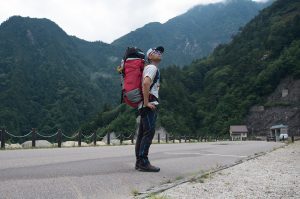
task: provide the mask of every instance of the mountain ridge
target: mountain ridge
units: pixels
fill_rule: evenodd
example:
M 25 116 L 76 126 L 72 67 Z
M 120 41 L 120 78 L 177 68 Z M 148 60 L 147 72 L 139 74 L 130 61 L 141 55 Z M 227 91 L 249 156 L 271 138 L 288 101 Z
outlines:
M 295 124 L 299 123 L 300 109 L 299 104 L 295 103 L 288 104 L 269 102 L 268 98 L 276 89 L 282 80 L 286 78 L 299 82 L 300 76 L 300 3 L 292 0 L 277 0 L 269 7 L 260 12 L 260 14 L 250 21 L 233 39 L 230 43 L 218 46 L 210 56 L 196 60 L 191 65 L 182 68 L 173 66 L 161 70 L 162 78 L 160 97 L 161 97 L 159 110 L 158 127 L 164 127 L 170 134 L 177 135 L 229 137 L 229 126 L 247 123 L 250 129 L 254 128 L 255 132 L 266 135 L 269 131 L 270 126 L 284 121 L 290 126 L 290 132 L 298 132 Z M 136 127 L 134 112 L 123 106 L 113 109 L 102 112 L 93 120 L 82 126 L 82 130 L 96 130 L 101 134 L 108 132 L 126 132 L 124 126 L 134 132 Z M 259 118 L 266 121 L 262 127 L 259 121 L 246 121 L 251 107 L 266 104 L 270 108 L 284 106 L 291 106 L 280 110 L 291 111 L 286 115 L 291 117 L 287 121 L 280 111 L 274 118 Z M 265 130 L 260 133 L 257 126 Z M 267 111 L 265 115 L 269 116 Z
M 172 65 L 177 65 L 182 66 L 185 64 L 189 64 L 193 59 L 197 59 L 208 55 L 218 45 L 230 41 L 232 35 L 236 34 L 238 30 L 242 26 L 257 14 L 259 10 L 260 10 L 271 3 L 257 3 L 250 0 L 243 0 L 241 1 L 232 1 L 225 3 L 216 3 L 212 4 L 195 6 L 185 13 L 173 18 L 162 24 L 158 22 L 153 22 L 145 25 L 115 40 L 111 44 L 115 46 L 119 46 L 124 48 L 127 46 L 137 46 L 142 49 L 146 50 L 151 47 L 163 45 L 166 49 L 163 66 Z
M 73 37 L 68 36 L 60 27 L 46 19 L 35 19 L 19 17 L 13 17 L 0 25 L 0 88 L 1 92 L 0 119 L 1 125 L 5 124 L 8 129 L 19 133 L 28 129 L 35 127 L 42 131 L 49 132 L 62 127 L 68 133 L 77 129 L 80 123 L 91 117 L 99 111 L 104 104 L 111 102 L 110 99 L 118 98 L 118 86 L 116 77 L 103 78 L 104 73 L 113 74 L 110 65 L 117 62 L 110 62 L 109 66 L 107 61 L 98 61 L 98 59 L 103 60 L 108 60 L 105 54 L 101 59 L 101 53 L 98 54 L 97 60 L 89 53 L 89 49 L 97 53 L 103 49 L 107 53 L 112 55 L 116 54 L 107 50 L 107 46 L 91 45 L 85 49 L 84 43 Z M 106 88 L 111 88 L 110 92 Z M 97 76 L 97 73 L 102 74 Z
M 119 78 L 115 68 L 119 63 L 125 48 L 108 44 L 101 42 L 87 42 L 74 36 L 70 36 L 55 23 L 47 19 L 40 19 L 16 16 L 2 23 L 0 27 L 0 88 L 1 92 L 0 97 L 0 125 L 4 125 L 8 129 L 19 133 L 27 131 L 33 127 L 38 129 L 46 133 L 55 131 L 60 127 L 68 134 L 78 129 L 79 125 L 88 120 L 110 104 L 115 105 L 119 102 L 120 94 Z M 161 26 L 157 23 L 153 23 L 154 26 Z M 173 56 L 177 57 L 175 53 Z M 167 61 L 165 58 L 163 62 Z

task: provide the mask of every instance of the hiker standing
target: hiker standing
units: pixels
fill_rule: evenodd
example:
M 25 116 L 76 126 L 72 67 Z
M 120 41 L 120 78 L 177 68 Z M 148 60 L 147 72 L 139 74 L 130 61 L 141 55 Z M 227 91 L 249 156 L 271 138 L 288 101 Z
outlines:
M 160 74 L 158 66 L 162 58 L 162 53 L 164 52 L 164 48 L 160 46 L 156 48 L 152 48 L 147 51 L 147 59 L 148 63 L 145 67 L 143 71 L 142 78 L 142 85 L 143 101 L 139 105 L 139 113 L 141 117 L 139 129 L 135 148 L 136 156 L 136 162 L 135 169 L 140 171 L 155 172 L 159 172 L 160 168 L 153 166 L 150 162 L 148 158 L 149 149 L 153 139 L 155 132 L 155 127 L 157 116 L 157 108 L 159 104 L 158 98 L 160 79 Z

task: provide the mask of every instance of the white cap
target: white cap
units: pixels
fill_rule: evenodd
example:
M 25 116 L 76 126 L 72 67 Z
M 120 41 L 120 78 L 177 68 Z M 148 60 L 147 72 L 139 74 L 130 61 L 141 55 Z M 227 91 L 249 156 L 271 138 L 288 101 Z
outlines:
M 149 61 L 151 56 L 153 60 L 153 57 L 155 57 L 161 60 L 163 51 L 163 49 L 162 50 L 160 49 L 155 48 L 151 48 L 147 51 L 146 55 L 147 55 L 148 62 Z M 162 48 L 164 47 L 160 47 Z
M 149 57 L 149 54 L 154 50 L 151 48 L 147 51 L 146 56 Z

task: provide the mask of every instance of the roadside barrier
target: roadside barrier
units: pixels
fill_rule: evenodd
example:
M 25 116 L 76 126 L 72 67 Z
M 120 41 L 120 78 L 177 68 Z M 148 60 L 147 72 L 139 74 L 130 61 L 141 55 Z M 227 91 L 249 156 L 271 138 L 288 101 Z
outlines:
M 95 146 L 97 145 L 97 141 L 106 141 L 106 145 L 111 145 L 111 133 L 107 133 L 106 140 L 104 140 L 105 136 L 101 136 L 97 135 L 96 131 L 89 134 L 84 133 L 80 131 L 70 136 L 63 133 L 61 129 L 54 133 L 49 135 L 44 134 L 39 132 L 33 127 L 31 131 L 24 135 L 16 135 L 5 130 L 6 129 L 1 129 L 0 132 L 1 149 L 5 149 L 5 144 L 10 138 L 19 139 L 31 138 L 32 146 L 33 148 L 36 147 L 36 139 L 41 138 L 47 140 L 51 139 L 57 142 L 57 147 L 60 148 L 62 147 L 62 141 L 65 140 L 77 141 L 80 148 L 83 141 L 90 141 Z M 178 143 L 202 142 L 224 140 L 224 138 L 216 137 L 198 136 L 194 136 L 186 135 L 182 136 L 170 135 L 166 134 L 163 141 L 161 135 L 159 132 L 157 135 L 157 143 L 176 143 L 176 139 Z M 127 129 L 121 133 L 116 137 L 113 138 L 119 140 L 121 146 L 125 140 L 131 140 L 131 144 L 134 144 L 135 137 L 135 133 L 131 133 Z

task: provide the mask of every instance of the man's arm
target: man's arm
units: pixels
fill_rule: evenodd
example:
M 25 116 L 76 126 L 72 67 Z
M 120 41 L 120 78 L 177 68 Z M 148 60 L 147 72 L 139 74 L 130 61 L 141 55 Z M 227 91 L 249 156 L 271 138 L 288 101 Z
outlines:
M 143 81 L 143 90 L 144 106 L 147 107 L 148 107 L 152 109 L 155 109 L 155 105 L 154 105 L 151 103 L 149 103 L 149 96 L 150 88 L 152 81 L 150 77 L 146 76 Z

